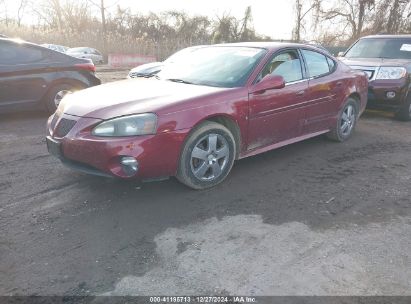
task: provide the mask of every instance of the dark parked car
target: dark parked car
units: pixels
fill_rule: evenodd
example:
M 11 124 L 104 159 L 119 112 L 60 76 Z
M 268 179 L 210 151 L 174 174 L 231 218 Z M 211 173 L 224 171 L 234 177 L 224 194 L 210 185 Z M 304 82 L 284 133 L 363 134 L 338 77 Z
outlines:
M 352 68 L 364 71 L 369 76 L 369 98 L 368 107 L 373 108 L 388 109 L 396 112 L 398 118 L 405 120 L 411 120 L 411 35 L 376 35 L 374 36 L 368 36 L 360 39 L 351 46 L 340 59 Z
M 151 179 L 175 176 L 184 184 L 195 189 L 202 189 L 214 186 L 224 180 L 233 166 L 234 160 L 247 157 L 322 134 L 342 143 L 352 135 L 358 118 L 366 106 L 368 85 L 367 76 L 362 72 L 353 70 L 317 48 L 299 44 L 263 43 L 243 43 L 203 47 L 188 53 L 182 59 L 167 65 L 155 77 L 139 80 L 132 79 L 116 82 L 85 90 L 66 96 L 53 116 L 49 118 L 47 143 L 50 153 L 61 159 L 67 166 L 93 174 L 126 178 Z
M 95 67 L 92 62 L 86 59 L 79 59 L 33 44 L 17 40 L 6 39 L 0 38 L 0 112 L 11 110 L 29 109 L 45 107 L 51 112 L 55 111 L 59 103 L 64 95 L 71 92 L 100 84 L 101 82 L 95 75 Z

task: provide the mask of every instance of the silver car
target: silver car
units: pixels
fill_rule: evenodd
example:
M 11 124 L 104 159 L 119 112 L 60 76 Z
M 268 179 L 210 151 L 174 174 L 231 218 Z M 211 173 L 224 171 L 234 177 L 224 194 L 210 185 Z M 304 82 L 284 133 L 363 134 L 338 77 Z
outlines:
M 95 64 L 100 64 L 104 63 L 104 59 L 102 54 L 97 50 L 93 48 L 87 47 L 77 47 L 75 48 L 71 48 L 66 51 L 66 54 L 74 57 L 81 58 L 90 59 Z
M 52 50 L 57 51 L 61 53 L 66 53 L 66 51 L 70 48 L 65 46 L 53 44 L 42 44 L 41 46 L 45 47 Z

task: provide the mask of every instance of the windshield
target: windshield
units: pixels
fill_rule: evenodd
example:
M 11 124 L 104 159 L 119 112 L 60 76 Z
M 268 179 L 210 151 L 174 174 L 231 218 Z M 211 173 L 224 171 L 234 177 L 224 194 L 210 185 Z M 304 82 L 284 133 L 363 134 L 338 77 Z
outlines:
M 169 57 L 163 62 L 166 63 L 171 63 L 176 61 L 177 60 L 181 59 L 187 54 L 197 49 L 198 48 L 191 47 L 179 51 L 175 53 Z
M 399 59 L 411 59 L 411 38 L 401 38 L 403 39 L 395 38 L 366 38 L 358 41 L 345 55 L 345 57 L 350 58 L 376 58 Z
M 254 68 L 266 52 L 263 48 L 233 47 L 216 46 L 214 47 L 204 47 L 193 50 L 190 52 L 185 52 L 185 56 L 179 56 L 171 62 L 167 63 L 158 75 L 158 78 L 163 79 L 202 85 L 221 87 L 236 87 L 243 86 Z

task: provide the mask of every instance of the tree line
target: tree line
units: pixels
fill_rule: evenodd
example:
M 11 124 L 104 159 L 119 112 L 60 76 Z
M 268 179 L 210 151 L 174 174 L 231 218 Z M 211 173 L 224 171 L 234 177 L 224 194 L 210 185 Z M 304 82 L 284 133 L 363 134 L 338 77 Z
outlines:
M 192 16 L 180 11 L 169 11 L 148 14 L 132 13 L 130 9 L 121 6 L 121 1 L 117 1 L 114 6 L 107 4 L 105 0 L 15 0 L 12 9 L 7 0 L 0 0 L 0 33 L 40 43 L 53 43 L 71 46 L 90 46 L 101 50 L 105 53 L 120 52 L 129 52 L 154 55 L 161 60 L 177 50 L 187 46 L 193 45 L 229 42 L 274 40 L 278 37 L 269 37 L 257 33 L 253 26 L 252 7 L 246 7 L 243 16 L 239 18 L 227 12 L 213 17 L 200 15 Z M 294 28 L 290 36 L 293 41 L 315 40 L 315 42 L 328 46 L 346 46 L 363 35 L 385 32 L 394 34 L 403 33 L 411 33 L 411 0 L 294 0 Z

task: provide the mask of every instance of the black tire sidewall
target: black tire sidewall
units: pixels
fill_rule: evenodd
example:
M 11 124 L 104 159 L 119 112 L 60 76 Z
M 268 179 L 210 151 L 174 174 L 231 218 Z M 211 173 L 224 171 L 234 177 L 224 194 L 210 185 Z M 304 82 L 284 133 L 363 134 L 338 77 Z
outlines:
M 235 140 L 231 132 L 223 126 L 215 123 L 207 123 L 196 129 L 187 139 L 181 155 L 177 177 L 181 182 L 190 187 L 198 190 L 210 188 L 222 182 L 230 172 L 234 162 L 236 153 L 236 145 Z M 222 135 L 226 140 L 229 147 L 229 157 L 228 162 L 221 175 L 217 178 L 211 181 L 203 181 L 196 178 L 191 169 L 191 155 L 194 148 L 200 138 L 212 133 Z
M 396 116 L 399 120 L 406 121 L 410 121 L 411 119 L 410 107 L 411 103 L 411 91 L 409 91 L 408 94 L 406 101 L 402 108 L 398 111 Z
M 351 98 L 349 98 L 344 105 L 341 110 L 338 117 L 336 129 L 337 134 L 338 138 L 341 142 L 345 141 L 351 137 L 355 130 L 359 115 L 359 107 L 358 103 L 355 99 Z M 342 116 L 344 112 L 344 111 L 348 105 L 352 105 L 354 107 L 355 111 L 355 121 L 350 133 L 347 135 L 343 135 L 341 132 L 341 127 L 340 127 Z
M 64 90 L 72 91 L 76 88 L 72 85 L 68 84 L 58 84 L 54 86 L 53 86 L 48 93 L 45 100 L 47 109 L 49 112 L 54 113 L 57 109 L 54 100 L 57 93 Z

